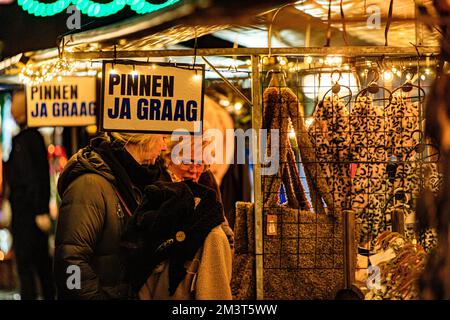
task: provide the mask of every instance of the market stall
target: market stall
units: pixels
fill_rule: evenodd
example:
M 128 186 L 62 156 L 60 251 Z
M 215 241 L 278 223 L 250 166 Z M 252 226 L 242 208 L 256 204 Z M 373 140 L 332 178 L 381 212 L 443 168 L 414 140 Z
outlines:
M 426 256 L 435 248 L 438 237 L 433 227 L 418 229 L 416 214 L 417 200 L 426 189 L 437 196 L 442 188 L 439 146 L 425 135 L 425 103 L 434 79 L 444 67 L 435 32 L 426 29 L 418 19 L 417 9 L 405 0 L 396 6 L 380 1 L 375 4 L 386 21 L 385 27 L 366 30 L 362 26 L 367 23 L 366 8 L 351 1 L 342 1 L 338 4 L 307 1 L 275 8 L 275 3 L 267 4 L 267 8 L 249 7 L 233 17 L 226 14 L 204 15 L 208 10 L 181 6 L 170 15 L 138 17 L 120 24 L 62 37 L 52 59 L 44 58 L 40 70 L 57 61 L 71 73 L 85 71 L 105 80 L 111 72 L 100 71 L 100 64 L 106 60 L 113 65 L 127 59 L 131 64 L 152 67 L 152 63 L 204 65 L 206 77 L 206 90 L 213 98 L 204 107 L 226 110 L 236 119 L 251 118 L 252 143 L 239 148 L 252 154 L 252 201 L 237 203 L 233 226 L 236 237 L 233 285 L 235 299 L 332 299 L 336 298 L 379 299 L 412 299 L 420 297 L 420 290 L 413 285 L 423 273 Z M 222 39 L 223 47 L 201 47 L 202 39 Z M 226 112 L 227 123 L 222 130 L 235 128 Z M 245 41 L 253 36 L 259 40 L 256 47 Z M 31 81 L 26 68 L 20 72 L 26 81 Z M 250 125 L 240 123 L 238 127 L 247 129 Z M 416 265 L 409 269 L 401 269 L 405 265 Z M 182 8 L 192 8 L 188 15 Z M 297 20 L 307 17 L 300 25 Z M 62 72 L 54 70 L 56 77 Z

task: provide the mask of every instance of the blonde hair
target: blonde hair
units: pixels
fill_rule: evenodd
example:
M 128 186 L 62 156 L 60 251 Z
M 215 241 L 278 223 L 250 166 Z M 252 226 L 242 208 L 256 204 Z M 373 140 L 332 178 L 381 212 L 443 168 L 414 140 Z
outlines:
M 156 143 L 161 138 L 161 134 L 149 134 L 137 133 L 115 132 L 111 132 L 110 135 L 125 145 L 129 144 L 136 145 L 148 145 L 152 145 Z
M 153 149 L 160 141 L 165 135 L 159 134 L 151 134 L 135 133 L 117 132 L 113 132 L 109 134 L 121 143 L 123 144 L 124 148 L 128 145 L 128 146 L 132 147 L 136 150 L 139 155 L 145 156 L 147 153 L 152 151 Z

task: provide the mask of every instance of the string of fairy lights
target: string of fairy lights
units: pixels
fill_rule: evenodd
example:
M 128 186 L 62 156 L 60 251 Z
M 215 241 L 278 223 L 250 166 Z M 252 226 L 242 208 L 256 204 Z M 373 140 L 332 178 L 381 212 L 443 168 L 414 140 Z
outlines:
M 53 80 L 54 79 L 61 80 L 63 76 L 69 76 L 80 75 L 80 70 L 88 70 L 87 75 L 97 75 L 97 70 L 91 70 L 90 71 L 85 62 L 84 67 L 80 68 L 79 63 L 75 63 L 63 58 L 59 58 L 61 59 L 51 60 L 43 64 L 35 64 L 31 63 L 23 67 L 19 75 L 19 80 L 26 85 L 34 85 Z
M 80 61 L 70 60 L 63 58 L 58 58 L 47 61 L 44 63 L 30 63 L 24 66 L 18 75 L 19 81 L 26 85 L 36 85 L 56 79 L 59 81 L 65 76 L 97 76 L 98 78 L 102 78 L 101 65 L 103 64 L 99 61 Z M 195 73 L 192 78 L 197 81 L 202 79 L 201 75 L 196 72 Z M 130 75 L 137 76 L 140 74 L 133 65 L 133 70 Z M 109 74 L 117 74 L 117 70 L 113 67 L 109 72 Z M 154 63 L 148 66 L 154 70 L 159 66 Z
M 18 0 L 18 4 L 25 11 L 36 16 L 51 16 L 60 13 L 72 4 L 84 14 L 90 17 L 104 17 L 115 14 L 128 5 L 132 10 L 139 14 L 144 14 L 153 12 L 175 4 L 181 0 L 168 0 L 159 4 L 150 3 L 145 0 L 113 0 L 107 3 L 100 3 L 90 0 L 57 0 L 51 3 L 44 3 L 37 0 Z
M 349 72 L 353 69 L 349 62 L 347 64 L 342 56 L 332 55 L 322 57 L 318 57 L 306 56 L 296 62 L 290 61 L 287 57 L 281 56 L 263 57 L 261 61 L 263 66 L 269 66 L 277 65 L 287 72 L 295 73 L 301 70 L 311 70 L 325 68 L 337 68 L 337 69 Z M 420 80 L 424 81 L 428 78 L 432 78 L 434 72 L 430 65 L 418 69 L 414 62 L 407 63 L 399 63 L 396 65 L 388 65 L 386 63 L 381 67 L 371 60 L 366 60 L 364 66 L 359 66 L 358 69 L 359 76 L 363 78 L 369 74 L 371 69 L 377 68 L 380 74 L 380 77 L 385 81 L 392 81 L 396 77 L 400 79 L 411 80 L 414 78 L 420 78 Z
M 102 77 L 100 70 L 100 62 L 95 62 L 98 64 L 97 68 L 92 68 L 92 62 L 85 62 L 84 64 L 80 62 L 70 61 L 64 58 L 58 58 L 42 64 L 27 64 L 21 71 L 19 75 L 20 81 L 25 84 L 39 84 L 56 78 L 59 80 L 62 76 L 79 75 L 80 69 L 90 71 L 88 75 Z M 303 69 L 308 69 L 312 70 L 325 67 L 334 68 L 347 72 L 355 73 L 355 69 L 343 60 L 343 57 L 338 56 L 316 57 L 306 56 L 299 62 L 289 61 L 288 57 L 278 56 L 276 57 L 263 57 L 261 61 L 262 67 L 277 64 L 287 72 L 297 72 Z M 393 81 L 396 77 L 400 79 L 411 80 L 414 78 L 424 81 L 428 78 L 433 78 L 433 69 L 429 67 L 420 68 L 419 70 L 412 64 L 411 66 L 407 65 L 392 65 L 378 70 L 381 78 L 386 81 Z M 359 66 L 357 71 L 362 78 L 367 77 L 373 67 L 373 61 L 366 61 L 364 66 Z M 250 69 L 250 59 L 246 63 Z M 84 65 L 91 63 L 90 68 Z M 157 65 L 150 65 L 154 69 Z M 114 68 L 111 73 L 115 72 Z

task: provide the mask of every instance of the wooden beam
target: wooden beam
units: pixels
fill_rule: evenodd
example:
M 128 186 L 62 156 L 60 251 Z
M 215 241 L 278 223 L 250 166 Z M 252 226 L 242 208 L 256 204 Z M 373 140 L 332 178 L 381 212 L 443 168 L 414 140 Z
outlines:
M 339 55 L 352 57 L 357 56 L 371 56 L 394 55 L 409 55 L 414 56 L 418 54 L 414 46 L 406 47 L 365 46 L 349 46 L 347 47 L 322 47 L 272 48 L 271 55 L 313 55 L 318 56 L 335 55 Z M 194 55 L 194 49 L 189 49 L 185 50 L 145 50 L 117 51 L 116 56 L 114 55 L 114 51 L 66 52 L 62 53 L 65 58 L 79 60 L 90 60 L 122 58 L 136 58 L 190 56 Z M 196 54 L 199 56 L 241 56 L 264 55 L 268 55 L 268 48 L 206 48 L 197 50 Z M 425 55 L 440 54 L 440 47 L 433 47 L 423 46 L 418 48 L 420 54 Z

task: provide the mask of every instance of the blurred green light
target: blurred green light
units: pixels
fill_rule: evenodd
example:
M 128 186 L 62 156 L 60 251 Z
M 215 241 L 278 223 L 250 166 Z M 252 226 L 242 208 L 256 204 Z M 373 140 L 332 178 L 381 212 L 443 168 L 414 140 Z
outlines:
M 99 17 L 108 16 L 116 13 L 123 9 L 127 5 L 131 7 L 131 9 L 140 14 L 153 12 L 163 8 L 168 7 L 180 1 L 181 0 L 169 0 L 163 3 L 157 5 L 149 3 L 145 0 L 113 0 L 108 3 L 98 3 L 92 0 L 57 0 L 52 3 L 43 3 L 37 0 L 18 0 L 17 3 L 25 11 L 36 16 L 52 16 L 63 11 L 73 3 L 82 13 L 92 17 Z

